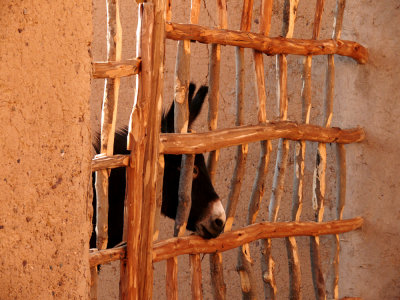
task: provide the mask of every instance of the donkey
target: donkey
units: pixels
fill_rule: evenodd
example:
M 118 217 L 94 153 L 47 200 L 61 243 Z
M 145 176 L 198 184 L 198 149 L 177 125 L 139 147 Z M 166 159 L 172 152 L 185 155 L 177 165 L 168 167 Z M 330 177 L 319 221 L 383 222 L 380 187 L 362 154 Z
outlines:
M 207 170 L 203 154 L 196 154 L 193 172 L 192 193 L 191 192 L 192 204 L 187 225 L 187 229 L 194 232 L 207 239 L 217 237 L 222 231 L 225 225 L 226 217 L 222 203 L 214 189 Z M 111 170 L 109 181 L 109 187 L 108 248 L 113 247 L 122 241 L 124 207 L 126 176 L 125 168 L 117 168 Z M 169 155 L 164 155 L 165 163 L 163 182 L 162 204 L 161 211 L 164 215 L 175 220 L 178 204 L 178 197 L 179 181 L 182 155 Z M 196 87 L 192 82 L 189 86 L 188 100 L 189 106 L 189 129 L 199 114 L 208 91 L 208 87 L 202 85 L 193 98 Z M 114 144 L 114 154 L 130 154 L 126 149 L 127 139 L 127 130 L 126 128 L 116 133 Z M 170 133 L 174 132 L 174 104 L 172 104 L 168 112 L 162 116 L 161 131 L 165 133 Z M 94 208 L 93 225 L 95 229 L 96 211 L 96 194 L 93 183 L 94 198 L 93 203 Z M 90 248 L 96 247 L 94 230 L 90 242 Z M 97 154 L 99 152 L 99 140 L 94 146 Z

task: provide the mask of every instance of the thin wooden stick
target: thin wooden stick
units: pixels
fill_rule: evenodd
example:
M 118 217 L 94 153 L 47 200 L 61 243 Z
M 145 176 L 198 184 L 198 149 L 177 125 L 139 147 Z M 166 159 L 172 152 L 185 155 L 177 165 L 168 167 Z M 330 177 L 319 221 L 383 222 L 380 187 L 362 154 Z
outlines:
M 193 171 L 195 155 L 183 155 L 182 157 L 181 170 L 179 182 L 179 187 L 178 196 L 179 202 L 176 217 L 175 219 L 174 236 L 183 236 L 186 230 L 187 220 L 188 220 L 191 207 L 191 198 L 193 175 Z
M 120 81 L 117 77 L 116 79 L 107 79 L 105 83 L 101 124 L 100 153 L 105 154 L 108 156 L 113 154 L 114 139 L 119 90 Z M 108 182 L 109 170 L 103 170 L 96 173 L 96 179 L 97 215 L 96 225 L 97 241 L 97 249 L 106 249 L 108 240 Z M 121 59 L 122 47 L 122 31 L 119 14 L 119 1 L 107 1 L 107 61 L 118 61 Z
M 175 86 L 174 109 L 174 126 L 175 132 L 183 133 L 187 133 L 188 129 L 189 112 L 188 101 L 188 90 L 190 78 L 190 40 L 178 41 L 176 62 L 175 71 Z M 191 193 L 193 173 L 194 155 L 186 155 L 182 157 L 178 196 L 179 199 L 174 229 L 174 236 L 183 236 L 186 230 L 186 226 L 191 206 Z M 178 299 L 178 291 L 177 274 L 178 270 L 177 261 L 177 257 L 172 257 L 167 262 L 166 278 L 167 284 L 167 295 L 168 299 Z
M 285 175 L 289 151 L 289 140 L 284 139 L 280 139 L 278 146 L 277 157 L 275 167 L 275 172 L 273 180 L 272 191 L 269 206 L 269 222 L 276 222 L 283 193 Z M 277 56 L 278 98 L 279 118 L 284 122 L 287 118 L 288 101 L 287 94 L 287 59 L 286 55 L 282 54 Z M 267 247 L 264 252 L 269 254 L 266 260 L 267 267 L 266 269 L 269 273 L 263 274 L 263 279 L 268 279 L 264 285 L 265 296 L 276 300 L 277 288 L 274 275 L 273 260 L 271 252 L 272 241 L 268 241 L 263 244 Z M 285 1 L 283 20 L 282 34 L 287 38 L 292 38 L 293 34 L 297 10 L 299 0 L 291 0 L 289 1 Z
M 208 127 L 210 131 L 215 130 L 217 127 L 218 114 L 219 94 L 220 61 L 221 53 L 221 48 L 219 44 L 211 44 L 211 53 L 209 59 L 209 79 L 208 83 L 209 87 L 209 94 L 208 99 L 209 103 L 208 120 Z M 219 150 L 214 151 L 210 152 L 207 163 L 207 168 L 212 182 L 216 181 L 215 180 L 215 174 L 218 160 L 219 156 Z M 218 13 L 219 17 L 219 24 L 218 28 L 223 29 L 227 29 L 226 0 L 217 0 Z
M 191 2 L 191 6 L 190 23 L 193 24 L 198 24 L 200 13 L 200 0 L 192 0 Z
M 210 273 L 212 277 L 212 281 L 213 297 L 215 299 L 225 299 L 226 297 L 226 286 L 223 277 L 222 255 L 223 254 L 216 252 L 218 253 L 212 253 L 210 256 Z
M 191 273 L 192 281 L 191 285 L 192 295 L 192 299 L 195 300 L 199 300 L 203 299 L 202 284 L 202 277 L 201 264 L 200 255 L 198 254 L 192 254 L 189 256 L 190 262 Z
M 176 62 L 175 71 L 175 87 L 174 110 L 174 131 L 180 133 L 188 133 L 189 114 L 188 93 L 190 78 L 190 40 L 182 40 L 178 41 Z M 191 196 L 193 175 L 194 159 L 194 155 L 182 155 L 181 168 L 178 195 L 178 205 L 174 229 L 174 236 L 179 237 L 184 235 L 191 207 Z M 168 260 L 167 267 L 166 281 L 171 283 L 167 285 L 167 294 L 170 299 L 177 299 L 177 290 L 178 286 L 177 281 L 177 258 L 172 258 Z M 191 9 L 190 22 L 197 23 L 199 18 L 200 4 L 198 0 L 193 0 Z M 202 283 L 194 282 L 200 278 L 191 276 L 196 288 Z M 192 274 L 197 271 L 192 269 Z
M 323 218 L 324 210 L 324 202 L 326 186 L 325 178 L 326 174 L 326 144 L 319 143 L 318 147 L 316 163 L 316 168 L 314 172 L 314 185 L 315 189 L 313 197 L 313 203 L 315 211 L 315 215 L 316 221 L 321 222 Z M 311 265 L 316 299 L 326 299 L 326 291 L 324 278 L 321 263 L 319 241 L 319 237 L 318 236 L 311 238 L 310 243 Z M 328 67 L 326 77 L 326 88 L 324 102 L 324 118 L 323 123 L 325 127 L 330 127 L 331 125 L 333 110 L 334 90 L 335 74 L 334 55 L 328 55 Z M 337 4 L 334 28 L 332 36 L 333 40 L 339 40 L 340 36 L 345 4 L 345 0 L 337 0 Z
M 342 221 L 343 215 L 343 211 L 345 203 L 346 191 L 346 153 L 345 148 L 343 144 L 337 144 L 336 147 L 337 174 L 337 219 Z M 335 243 L 334 247 L 333 269 L 334 273 L 332 285 L 332 290 L 334 299 L 339 299 L 339 263 L 340 243 L 340 239 L 338 234 L 334 235 Z
M 231 230 L 233 220 L 239 198 L 240 190 L 245 170 L 245 165 L 247 157 L 248 144 L 238 146 L 237 151 L 237 160 L 235 168 L 234 176 L 232 179 L 232 190 L 229 196 L 228 205 L 228 229 L 225 225 L 225 232 Z M 242 299 L 251 299 L 255 297 L 254 282 L 255 279 L 252 270 L 252 261 L 250 255 L 250 250 L 247 243 L 238 249 L 238 255 L 237 270 L 240 276 L 242 295 Z M 236 97 L 237 109 L 236 126 L 243 125 L 244 113 L 244 100 L 245 78 L 244 48 L 236 47 Z M 253 0 L 248 0 L 243 2 L 243 6 L 240 29 L 242 31 L 250 31 L 251 27 L 253 4 Z
M 292 207 L 292 221 L 299 221 L 302 209 L 303 201 L 303 190 L 304 166 L 306 147 L 306 141 L 298 141 L 295 143 L 294 160 L 294 177 L 293 184 Z M 301 271 L 297 244 L 295 237 L 288 237 L 286 240 L 286 245 L 288 256 L 290 283 L 290 288 L 289 299 L 302 299 L 301 282 Z M 310 119 L 311 105 L 311 72 L 312 56 L 307 56 L 304 61 L 303 77 L 303 87 L 301 95 L 302 99 L 302 122 L 308 124 Z M 312 39 L 317 39 L 319 36 L 323 10 L 325 0 L 317 0 L 316 5 L 313 30 Z
M 346 153 L 345 148 L 343 144 L 337 144 L 336 147 L 337 176 L 337 219 L 341 220 L 343 216 L 343 212 L 345 203 L 346 191 Z M 334 252 L 333 265 L 333 279 L 331 284 L 332 294 L 335 299 L 339 298 L 339 265 L 340 243 L 340 239 L 338 234 L 334 235 L 335 244 L 333 247 Z M 333 39 L 336 40 L 340 39 L 342 28 L 343 18 L 346 1 L 344 0 L 338 0 L 336 6 L 336 14 L 334 22 L 334 30 L 332 36 Z M 332 64 L 333 62 L 333 56 L 332 58 Z
M 189 116 L 188 95 L 188 90 L 190 78 L 190 40 L 178 41 L 178 46 L 176 62 L 175 81 L 174 115 L 174 124 L 175 132 L 182 133 L 187 133 L 188 129 Z M 193 173 L 194 159 L 194 155 L 186 155 L 182 157 L 181 168 L 181 172 L 179 184 L 179 191 L 178 193 L 179 203 L 177 211 L 177 215 L 175 219 L 174 236 L 182 236 L 186 230 L 186 226 L 191 206 L 191 192 Z
M 102 116 L 101 121 L 100 153 L 110 156 L 113 154 L 114 139 L 116 119 L 116 115 L 118 102 L 120 79 L 115 77 L 114 79 L 106 79 L 103 100 Z M 108 241 L 108 211 L 109 207 L 108 198 L 108 179 L 110 170 L 104 169 L 96 172 L 95 177 L 95 184 L 97 203 L 96 211 L 97 215 L 96 224 L 96 244 L 98 249 L 106 249 Z M 107 11 L 107 61 L 121 61 L 122 45 L 122 28 L 120 23 L 119 8 L 119 0 L 114 1 L 106 1 Z M 97 269 L 92 269 L 91 272 L 91 299 L 97 299 Z
M 90 300 L 95 300 L 97 299 L 98 283 L 98 270 L 97 266 L 95 266 L 90 268 L 91 281 L 90 286 Z
M 271 141 L 267 140 L 260 143 L 261 148 L 257 176 L 253 187 L 249 209 L 248 223 L 254 223 L 256 219 L 265 190 L 265 182 L 268 169 L 268 165 L 272 148 Z M 255 71 L 257 83 L 258 107 L 258 122 L 263 125 L 267 120 L 266 113 L 266 91 L 264 75 L 264 65 L 262 52 L 254 50 L 253 54 L 255 65 Z M 260 35 L 269 36 L 271 24 L 273 0 L 265 0 L 261 2 L 261 20 L 259 30 Z M 271 282 L 270 278 L 266 278 L 264 275 L 273 274 L 274 262 L 272 261 L 270 253 L 268 252 L 270 240 L 264 240 L 263 246 L 261 252 L 261 266 L 263 282 Z
M 172 18 L 172 0 L 166 0 L 166 20 L 167 22 L 171 22 Z
M 218 114 L 219 96 L 220 72 L 221 46 L 217 44 L 211 44 L 211 53 L 209 59 L 209 81 L 208 79 L 209 90 L 208 103 L 209 101 L 208 122 L 208 127 L 210 131 L 217 129 Z M 226 287 L 223 276 L 222 258 L 222 254 L 213 254 L 209 256 L 211 282 L 214 298 L 218 300 L 224 300 L 226 297 Z M 223 29 L 227 29 L 227 5 L 226 0 L 216 0 L 218 11 L 218 28 Z M 219 155 L 219 149 L 210 152 L 208 158 L 207 167 L 212 183 L 215 183 L 215 177 Z
M 216 44 L 211 44 L 211 50 L 209 66 L 209 83 L 208 81 L 209 88 L 208 103 L 209 101 L 208 122 L 208 129 L 211 131 L 217 128 L 218 113 L 219 93 L 219 85 L 220 63 L 220 45 Z M 215 181 L 215 177 L 216 167 L 218 161 L 219 151 L 215 150 L 211 152 L 210 151 L 207 163 L 207 167 L 210 177 L 213 183 Z
M 162 203 L 162 197 L 163 197 L 162 193 L 163 189 L 163 177 L 165 165 L 164 157 L 163 153 L 159 155 L 158 164 L 158 173 L 157 177 L 158 179 L 156 187 L 157 188 L 156 195 L 156 208 L 154 226 L 154 230 L 153 241 L 155 241 L 158 239 L 159 233 L 160 220 Z
M 172 238 L 154 243 L 153 248 L 153 262 L 157 262 L 181 255 L 220 252 L 228 251 L 242 245 L 259 239 L 274 238 L 282 238 L 290 236 L 312 236 L 338 234 L 352 231 L 361 227 L 363 223 L 363 218 L 357 217 L 352 219 L 331 221 L 327 222 L 264 222 L 253 224 L 240 229 L 221 234 L 218 238 L 208 240 L 196 235 Z M 89 254 L 89 262 L 90 266 L 94 266 L 107 263 L 124 258 L 127 246 L 125 245 L 118 248 L 95 251 Z
M 224 229 L 225 232 L 229 232 L 232 228 L 233 222 L 235 215 L 240 193 L 242 183 L 245 171 L 245 166 L 247 157 L 248 149 L 247 144 L 237 146 L 236 163 L 230 186 L 231 186 L 230 191 L 227 202 L 227 206 L 226 210 L 227 220 Z M 242 126 L 244 122 L 244 63 L 244 58 L 240 57 L 239 60 L 237 57 L 236 70 L 236 121 L 235 126 Z M 222 268 L 222 257 L 219 253 L 215 255 L 220 257 L 221 264 L 218 266 Z M 244 55 L 241 49 L 239 54 L 240 56 Z M 226 295 L 225 288 L 224 290 L 224 296 Z M 240 48 L 237 48 L 236 51 L 238 52 Z
M 103 155 L 96 155 L 92 160 L 92 172 L 98 171 L 104 169 L 110 169 L 114 168 L 125 167 L 129 165 L 129 155 L 113 155 L 109 156 Z
M 238 146 L 237 151 L 236 164 L 231 184 L 231 191 L 228 199 L 227 208 L 227 223 L 225 226 L 225 233 L 231 230 L 239 198 L 241 186 L 243 180 L 248 150 L 248 144 Z M 250 299 L 254 296 L 252 292 L 252 283 L 254 286 L 254 278 L 251 266 L 252 262 L 248 245 L 247 243 L 238 249 L 238 257 L 236 270 L 238 271 L 240 278 L 242 295 L 242 299 Z M 244 103 L 245 81 L 245 71 L 244 48 L 236 47 L 235 51 L 236 59 L 236 105 L 237 109 L 236 118 L 236 127 L 244 124 Z M 250 31 L 251 27 L 253 4 L 253 0 L 245 0 L 243 4 L 240 31 L 246 32 Z
M 247 224 L 254 224 L 260 208 L 260 204 L 264 193 L 264 184 L 267 173 L 268 164 L 271 147 L 271 141 L 260 141 L 261 148 L 259 161 L 256 178 L 252 190 L 247 220 Z M 250 248 L 248 244 L 244 244 L 239 250 L 238 263 L 238 269 L 240 275 L 243 299 L 257 299 L 257 293 L 255 281 L 255 277 L 252 266 L 253 263 L 250 254 Z M 255 62 L 256 88 L 258 99 L 258 121 L 261 125 L 266 122 L 266 99 L 263 58 L 261 53 L 257 51 L 253 51 L 254 60 Z M 261 1 L 261 10 L 262 14 L 260 17 L 261 21 L 259 30 L 261 34 L 268 35 L 271 21 L 272 1 Z M 243 7 L 242 16 L 248 16 L 247 22 L 242 22 L 242 31 L 251 29 L 251 17 L 252 3 Z
M 166 291 L 167 299 L 178 299 L 178 293 L 177 272 L 177 256 L 167 259 L 167 265 L 166 270 L 167 274 L 169 274 L 166 279 Z
M 93 78 L 115 78 L 126 77 L 138 74 L 140 67 L 140 59 L 131 59 L 123 61 L 94 62 L 92 65 L 92 74 Z
M 212 43 L 224 45 L 228 45 L 254 49 L 268 55 L 286 54 L 303 55 L 320 55 L 335 54 L 352 58 L 361 64 L 365 64 L 368 60 L 368 50 L 363 46 L 356 42 L 344 40 L 339 40 L 335 41 L 331 39 L 321 40 L 312 40 L 277 37 L 265 37 L 264 35 L 223 29 L 211 29 L 207 27 L 196 25 L 172 23 L 168 22 L 166 25 L 166 34 L 168 39 L 179 40 L 186 39 L 195 40 L 202 43 Z
M 281 138 L 292 140 L 303 140 L 326 143 L 341 143 L 345 144 L 359 142 L 365 139 L 365 131 L 361 128 L 346 129 L 334 128 L 326 128 L 319 126 L 307 124 L 298 124 L 294 122 L 286 121 L 279 121 L 277 122 L 271 122 L 261 125 L 240 126 L 229 129 L 221 129 L 210 132 L 202 133 L 180 134 L 161 134 L 160 138 L 162 145 L 160 151 L 165 154 L 189 154 L 202 153 L 217 149 L 269 139 L 270 140 Z

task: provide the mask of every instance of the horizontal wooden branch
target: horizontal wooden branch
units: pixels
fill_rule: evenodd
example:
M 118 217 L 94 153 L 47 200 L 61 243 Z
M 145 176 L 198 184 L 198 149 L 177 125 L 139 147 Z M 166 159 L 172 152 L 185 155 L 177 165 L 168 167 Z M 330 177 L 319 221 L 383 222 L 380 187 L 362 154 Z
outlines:
M 221 129 L 210 132 L 185 134 L 165 133 L 160 135 L 161 143 L 160 151 L 165 154 L 188 154 L 203 153 L 222 148 L 264 140 L 269 140 L 281 138 L 292 140 L 305 140 L 326 143 L 340 143 L 344 144 L 358 142 L 363 140 L 365 136 L 364 130 L 361 128 L 348 129 L 332 128 L 325 128 L 320 126 L 305 124 L 298 124 L 294 122 L 284 121 L 272 122 L 259 125 L 239 126 L 228 129 Z
M 164 133 L 160 135 L 160 152 L 166 154 L 191 154 L 208 152 L 222 148 L 265 140 L 269 140 L 281 138 L 292 140 L 305 140 L 326 143 L 338 143 L 345 144 L 359 142 L 365 138 L 365 134 L 363 128 L 346 129 L 342 129 L 334 127 L 330 128 L 326 128 L 314 125 L 304 124 L 299 124 L 288 121 L 279 121 L 258 125 L 238 126 L 234 128 L 216 130 L 211 132 L 183 134 L 171 133 Z M 96 156 L 92 161 L 92 172 L 104 169 L 108 169 L 129 166 L 129 155 L 114 155 L 112 156 Z
M 246 48 L 251 48 L 269 55 L 283 54 L 306 55 L 320 55 L 335 54 L 343 56 L 347 56 L 355 59 L 358 63 L 365 64 L 368 59 L 368 52 L 366 48 L 356 42 L 343 40 L 335 40 L 331 39 L 323 40 L 311 40 L 288 38 L 279 37 L 271 38 L 260 34 L 230 30 L 220 29 L 213 29 L 203 26 L 188 24 L 180 24 L 167 22 L 165 28 L 167 38 L 175 40 L 195 40 L 202 43 L 211 43 L 235 46 Z
M 113 61 L 105 62 L 95 62 L 92 66 L 92 70 L 93 78 L 114 78 L 125 77 L 133 75 L 138 74 L 140 67 L 140 59 L 131 59 L 117 62 Z
M 96 157 L 92 159 L 92 172 L 98 171 L 104 169 L 109 169 L 121 167 L 125 167 L 129 165 L 129 155 L 116 155 L 108 156 L 102 155 L 104 156 L 96 156 Z
M 195 254 L 206 253 L 223 252 L 260 239 L 273 238 L 282 238 L 292 236 L 316 236 L 342 233 L 351 231 L 361 227 L 364 220 L 360 217 L 352 219 L 326 222 L 322 223 L 312 222 L 278 222 L 274 223 L 266 222 L 259 223 L 245 227 L 241 229 L 224 233 L 217 238 L 208 240 L 196 235 L 168 239 L 154 244 L 153 251 L 153 262 L 157 262 L 163 260 L 176 256 L 187 254 Z
M 180 255 L 221 252 L 227 251 L 240 246 L 260 239 L 273 238 L 281 238 L 293 236 L 315 236 L 345 233 L 361 227 L 363 223 L 363 218 L 359 217 L 351 219 L 334 221 L 317 223 L 318 222 L 264 222 L 251 225 L 238 230 L 224 233 L 217 238 L 208 240 L 196 235 L 172 238 L 160 242 L 154 243 L 153 250 L 153 262 L 156 262 Z M 89 254 L 89 262 L 91 267 L 96 265 L 103 264 L 116 260 L 121 259 L 125 257 L 125 246 L 122 247 L 97 251 Z
M 113 261 L 124 259 L 126 254 L 126 243 L 122 246 L 118 247 L 109 249 L 94 251 L 89 253 L 89 262 L 91 267 L 96 266 L 101 264 L 105 264 L 109 263 Z

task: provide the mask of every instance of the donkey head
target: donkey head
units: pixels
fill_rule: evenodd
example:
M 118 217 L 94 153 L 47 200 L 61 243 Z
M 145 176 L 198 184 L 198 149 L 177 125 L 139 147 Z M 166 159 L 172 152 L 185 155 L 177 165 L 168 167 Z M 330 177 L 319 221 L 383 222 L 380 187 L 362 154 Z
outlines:
M 197 232 L 201 236 L 205 238 L 210 238 L 218 236 L 222 231 L 225 225 L 226 217 L 221 201 L 214 189 L 206 166 L 203 154 L 196 154 L 193 172 L 192 193 L 191 192 L 192 204 L 186 229 Z M 163 185 L 163 190 L 162 213 L 170 218 L 175 219 L 178 205 L 178 197 L 179 181 L 182 155 L 165 155 L 165 167 Z M 201 108 L 208 91 L 206 86 L 200 87 L 193 99 L 193 96 L 196 88 L 194 84 L 190 84 L 188 97 L 189 105 L 189 128 L 200 113 Z M 162 132 L 174 132 L 174 106 L 173 103 L 167 114 L 163 116 L 162 125 Z

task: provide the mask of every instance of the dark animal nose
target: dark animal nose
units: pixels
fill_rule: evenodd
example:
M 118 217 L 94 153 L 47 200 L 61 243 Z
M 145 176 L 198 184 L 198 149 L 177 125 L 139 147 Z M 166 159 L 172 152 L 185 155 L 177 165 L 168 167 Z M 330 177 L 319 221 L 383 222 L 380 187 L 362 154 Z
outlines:
M 221 232 L 223 229 L 225 225 L 225 222 L 220 218 L 216 218 L 213 222 L 213 227 L 214 227 L 216 231 Z

